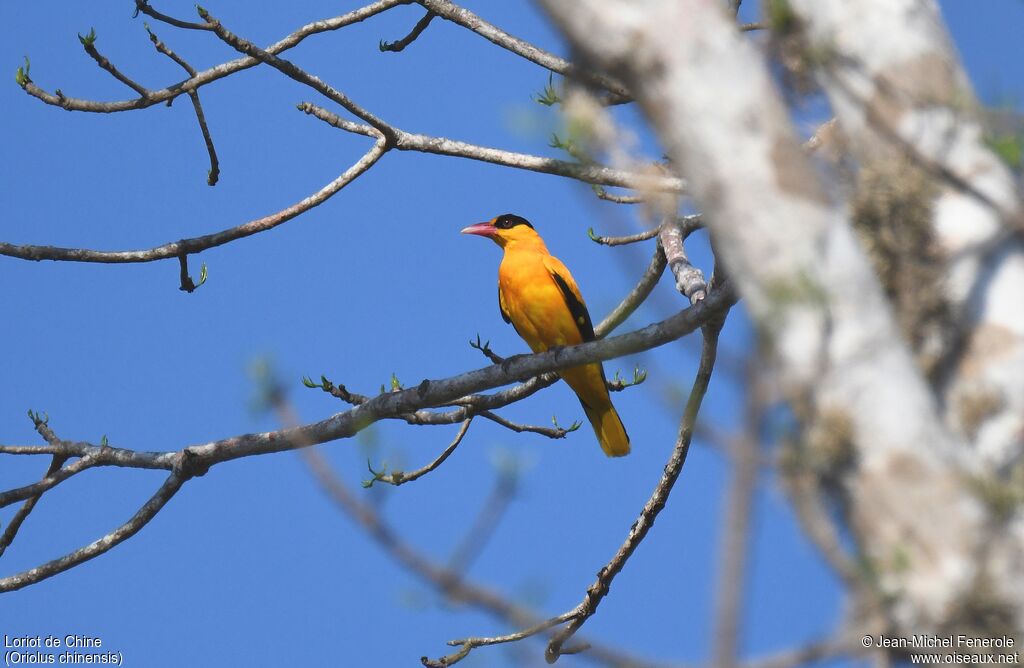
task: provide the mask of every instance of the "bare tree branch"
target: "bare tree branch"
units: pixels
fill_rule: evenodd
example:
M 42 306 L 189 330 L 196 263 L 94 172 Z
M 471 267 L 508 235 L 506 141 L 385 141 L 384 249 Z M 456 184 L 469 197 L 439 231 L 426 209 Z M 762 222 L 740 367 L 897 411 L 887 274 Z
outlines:
M 201 86 L 262 62 L 311 87 L 342 106 L 370 125 L 365 126 L 340 119 L 325 111 L 305 104 L 299 107 L 344 129 L 376 138 L 382 134 L 386 144 L 370 153 L 383 152 L 390 147 L 464 157 L 502 165 L 565 176 L 591 183 L 658 190 L 681 190 L 682 184 L 678 179 L 636 175 L 607 168 L 573 163 L 475 146 L 450 140 L 403 133 L 360 106 L 344 94 L 277 55 L 293 47 L 310 35 L 351 25 L 407 0 L 384 0 L 332 19 L 310 23 L 264 50 L 235 35 L 201 9 L 204 24 L 179 21 L 156 11 L 144 0 L 137 0 L 137 11 L 178 27 L 215 32 L 219 38 L 248 56 L 198 73 L 149 31 L 154 46 L 185 69 L 191 77 L 179 84 L 155 91 L 146 90 L 123 76 L 94 49 L 95 33 L 81 38 L 84 47 L 100 65 L 141 93 L 137 100 L 104 103 L 70 98 L 59 91 L 54 96 L 37 87 L 26 72 L 19 74 L 18 83 L 29 93 L 48 103 L 70 110 L 110 113 L 144 108 L 160 102 L 169 102 L 182 93 L 190 95 L 211 161 L 207 182 L 212 186 L 219 176 L 219 163 L 196 90 Z M 278 213 L 215 233 L 165 244 L 145 250 L 123 251 L 102 251 L 0 242 L 0 254 L 23 259 L 115 263 L 146 262 L 188 255 L 272 228 L 321 203 L 375 162 L 379 155 L 373 155 L 311 197 Z M 550 55 L 506 34 L 451 3 L 444 2 L 438 14 L 510 46 L 528 57 L 565 68 L 570 66 L 564 61 L 550 61 Z M 189 292 L 195 287 L 185 272 L 181 287 Z M 434 13 L 428 6 L 428 17 Z
M 398 41 L 390 42 L 381 41 L 379 45 L 380 51 L 385 52 L 401 52 L 421 35 L 431 22 L 437 15 L 432 11 L 428 10 L 424 16 L 418 21 L 408 35 Z
M 610 193 L 603 188 L 595 186 L 594 189 L 595 195 L 600 199 L 611 202 L 621 204 L 640 204 L 647 200 L 641 195 L 630 195 Z
M 377 481 L 396 486 L 411 482 L 434 470 L 450 456 L 463 440 L 473 419 L 471 417 L 464 420 L 460 428 L 452 442 L 440 455 L 427 465 L 408 474 L 401 471 L 393 471 L 387 474 L 374 472 L 373 482 Z
M 19 501 L 32 501 L 33 505 L 39 496 L 73 476 L 92 467 L 104 465 L 106 463 L 101 457 L 90 457 L 86 456 L 66 466 L 50 467 L 42 479 L 34 483 L 5 491 L 0 494 L 0 507 L 5 507 Z M 55 460 L 63 455 L 54 454 Z M 65 459 L 74 455 L 66 455 Z
M 592 228 L 588 228 L 588 236 L 596 243 L 603 245 L 611 246 L 626 245 L 651 239 L 657 236 L 660 230 L 660 226 L 655 227 L 635 234 L 616 237 L 608 236 L 600 236 L 595 234 Z
M 81 459 L 33 485 L 0 495 L 8 503 L 34 496 L 85 468 L 102 464 L 171 470 L 172 474 L 153 498 L 127 523 L 105 537 L 60 559 L 0 580 L 0 592 L 20 588 L 50 577 L 102 553 L 134 534 L 155 515 L 188 478 L 203 474 L 214 465 L 244 457 L 283 451 L 349 437 L 378 420 L 412 413 L 423 407 L 442 405 L 482 390 L 587 363 L 642 351 L 678 338 L 717 318 L 735 302 L 735 296 L 727 288 L 712 293 L 708 299 L 665 320 L 628 334 L 536 354 L 515 356 L 504 363 L 441 380 L 424 380 L 417 388 L 385 393 L 317 423 L 270 432 L 242 435 L 185 448 L 176 452 L 142 452 L 85 444 L 65 443 L 69 457 L 81 453 Z
M 543 621 L 519 631 L 504 635 L 489 637 L 471 637 L 449 641 L 447 645 L 461 647 L 458 651 L 435 660 L 425 657 L 421 659 L 423 665 L 429 668 L 445 668 L 455 664 L 464 659 L 474 648 L 519 641 L 537 635 L 574 618 L 577 612 L 573 610 Z
M 0 556 L 2 556 L 6 550 L 13 542 L 22 525 L 37 504 L 43 493 L 42 491 L 28 498 L 18 510 L 8 524 L 0 538 Z M 64 461 L 62 457 L 58 455 L 54 455 L 48 468 L 44 475 L 44 479 L 51 476 L 63 465 Z
M 449 411 L 438 411 L 423 409 L 388 417 L 387 419 L 402 420 L 411 425 L 426 426 L 447 425 L 480 416 L 518 433 L 526 432 L 539 434 L 553 439 L 560 439 L 579 428 L 579 424 L 575 423 L 569 428 L 540 426 L 515 423 L 500 416 L 488 409 L 499 408 L 521 400 L 550 385 L 558 378 L 557 374 L 545 373 L 506 390 L 487 395 L 472 394 L 442 405 L 458 405 L 457 409 Z M 322 375 L 321 382 L 315 383 L 307 377 L 302 378 L 304 385 L 311 388 L 319 388 L 353 406 L 358 406 L 370 401 L 371 397 L 349 391 L 344 385 L 336 385 Z M 494 364 L 503 364 L 505 359 L 499 358 Z
M 563 176 L 587 183 L 630 188 L 650 191 L 683 192 L 684 182 L 678 178 L 628 172 L 603 166 L 571 162 L 490 148 L 445 138 L 408 133 L 392 126 L 395 149 L 406 150 L 465 158 L 513 168 Z M 341 118 L 331 112 L 311 103 L 303 102 L 298 105 L 298 109 L 346 132 L 366 135 L 374 130 L 369 126 L 352 122 Z
M 664 469 L 661 479 L 630 530 L 625 541 L 611 560 L 599 571 L 597 579 L 587 590 L 585 598 L 571 613 L 571 621 L 551 638 L 545 651 L 545 657 L 549 663 L 556 661 L 562 653 L 562 647 L 596 611 L 601 601 L 608 593 L 612 582 L 650 530 L 659 512 L 663 509 L 685 463 L 700 407 L 709 386 L 717 352 L 718 336 L 724 323 L 724 318 L 710 322 L 702 329 L 704 340 L 701 358 L 696 377 L 685 407 L 676 444 Z
M 0 445 L 0 454 L 25 455 L 33 455 L 56 454 L 60 451 L 61 445 L 55 445 Z
M 632 98 L 630 94 L 620 83 L 605 75 L 582 70 L 571 63 L 534 45 L 511 35 L 486 21 L 467 9 L 458 6 L 448 0 L 417 0 L 422 6 L 444 19 L 450 21 L 476 33 L 496 45 L 528 60 L 554 73 L 569 77 L 573 77 L 598 86 L 612 94 L 613 102 L 625 102 Z
M 479 415 L 512 431 L 518 433 L 532 433 L 544 436 L 551 439 L 563 439 L 570 433 L 579 429 L 581 422 L 577 421 L 573 422 L 570 427 L 564 428 L 559 426 L 549 427 L 534 425 L 516 423 L 490 411 L 483 411 Z
M 44 480 L 52 475 L 63 466 L 67 459 L 67 455 L 60 449 L 60 441 L 54 432 L 49 428 L 47 419 L 30 412 L 30 416 L 38 433 L 48 442 L 50 448 L 54 448 L 51 461 L 43 477 Z M 16 513 L 0 537 L 0 557 L 15 539 L 20 528 L 28 516 L 32 512 L 44 492 L 40 491 L 27 498 L 22 506 Z
M 258 65 L 261 61 L 255 58 L 247 57 L 230 61 L 202 71 L 195 76 L 162 89 L 149 91 L 149 96 L 123 101 L 105 102 L 67 97 L 63 93 L 51 94 L 40 88 L 27 76 L 21 86 L 27 93 L 50 105 L 58 106 L 67 110 L 97 113 L 112 113 L 145 108 L 161 103 L 235 73 Z M 266 53 L 276 55 L 294 47 L 310 36 L 324 32 L 337 30 L 364 20 L 399 5 L 407 4 L 409 0 L 379 0 L 363 7 L 330 19 L 319 20 L 305 25 L 267 48 Z M 145 0 L 136 0 L 137 9 L 156 19 L 178 27 L 196 30 L 213 30 L 210 25 L 180 21 L 154 11 Z
M 289 61 L 261 48 L 229 31 L 223 24 L 199 7 L 200 16 L 209 23 L 218 37 L 234 49 L 269 65 L 296 81 L 312 88 L 344 108 L 373 127 L 379 134 L 384 136 L 389 144 L 393 143 L 392 126 L 358 104 L 346 95 L 321 80 L 317 77 L 306 72 Z
M 104 56 L 98 52 L 95 46 L 96 37 L 95 30 L 91 30 L 88 35 L 78 35 L 79 39 L 86 53 L 96 62 L 98 66 L 106 71 L 119 81 L 136 92 L 143 98 L 149 97 L 150 93 L 147 89 L 122 73 Z
M 104 553 L 137 533 L 156 515 L 181 487 L 191 474 L 184 469 L 175 469 L 151 498 L 126 522 L 110 533 L 95 541 L 62 557 L 20 573 L 0 579 L 0 592 L 13 591 L 38 582 L 58 574 Z M 186 459 L 186 453 L 182 452 L 178 461 Z
M 172 26 L 184 29 L 206 31 L 213 30 L 210 26 L 204 23 L 198 23 L 183 21 L 161 13 L 153 8 L 149 5 L 149 0 L 135 0 L 136 6 L 135 16 L 141 13 Z
M 316 448 L 305 448 L 299 450 L 317 482 L 344 513 L 365 530 L 381 549 L 410 572 L 438 591 L 452 602 L 473 606 L 514 626 L 530 626 L 540 621 L 534 613 L 508 600 L 495 591 L 473 582 L 458 571 L 434 562 L 403 540 L 401 533 L 389 524 L 371 506 L 360 501 L 333 471 L 330 465 Z M 592 641 L 585 657 L 610 666 L 641 668 L 654 665 Z
M 665 255 L 659 242 L 656 246 L 650 262 L 645 272 L 636 285 L 626 298 L 616 306 L 594 330 L 597 335 L 602 336 L 604 332 L 613 330 L 628 318 L 649 296 L 664 272 L 666 265 Z
M 373 165 L 388 148 L 381 139 L 363 158 L 335 180 L 316 193 L 289 207 L 271 215 L 211 234 L 168 243 L 145 250 L 119 251 L 106 251 L 33 245 L 17 245 L 0 241 L 0 255 L 35 261 L 48 260 L 105 263 L 134 263 L 149 262 L 192 254 L 273 228 L 324 202 Z M 473 145 L 449 139 L 412 134 L 387 126 L 394 141 L 392 148 L 468 158 L 494 164 L 567 177 L 586 182 L 680 192 L 684 184 L 677 178 L 635 174 L 606 167 L 586 165 Z M 309 103 L 302 103 L 298 108 L 340 128 L 375 138 L 380 136 L 372 126 L 352 123 Z
M 214 187 L 219 178 L 219 162 L 197 90 L 187 91 L 191 101 L 201 130 L 210 160 L 210 168 L 208 172 L 207 184 Z M 191 78 L 197 76 L 196 70 L 188 63 L 163 43 L 147 25 L 146 29 L 151 41 L 158 52 L 164 54 L 184 69 Z
M 29 245 L 18 245 L 0 242 L 0 254 L 28 260 L 48 260 L 105 263 L 138 263 L 173 258 L 196 253 L 274 228 L 321 204 L 369 169 L 386 151 L 385 142 L 381 137 L 363 157 L 338 177 L 315 193 L 292 205 L 273 214 L 215 233 L 174 242 L 170 242 L 146 250 L 108 251 Z

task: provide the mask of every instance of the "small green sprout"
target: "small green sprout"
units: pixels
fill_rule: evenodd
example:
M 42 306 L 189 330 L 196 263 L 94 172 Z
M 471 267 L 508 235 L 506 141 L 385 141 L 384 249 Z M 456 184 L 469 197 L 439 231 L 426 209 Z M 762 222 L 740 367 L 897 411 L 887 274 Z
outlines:
M 87 48 L 92 48 L 97 38 L 95 28 L 91 28 L 87 35 L 78 34 L 78 38 L 83 46 Z

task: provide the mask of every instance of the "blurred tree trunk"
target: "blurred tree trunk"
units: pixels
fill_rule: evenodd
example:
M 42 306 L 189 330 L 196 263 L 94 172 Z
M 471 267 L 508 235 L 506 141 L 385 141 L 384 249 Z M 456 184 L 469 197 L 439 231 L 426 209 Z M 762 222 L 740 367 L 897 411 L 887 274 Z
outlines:
M 980 637 L 1024 635 L 1024 461 L 1024 255 L 1022 215 L 1013 175 L 985 145 L 973 96 L 933 1 L 905 0 L 774 2 L 769 9 L 776 44 L 785 47 L 788 64 L 820 79 L 853 154 L 857 184 L 849 205 L 836 194 L 850 191 L 801 151 L 788 110 L 762 53 L 742 38 L 724 4 L 710 0 L 597 1 L 541 2 L 585 63 L 629 86 L 704 214 L 713 240 L 743 298 L 801 430 L 786 460 L 790 473 L 811 474 L 819 519 L 838 509 L 843 524 L 831 532 L 859 607 L 858 632 L 895 635 L 968 633 Z

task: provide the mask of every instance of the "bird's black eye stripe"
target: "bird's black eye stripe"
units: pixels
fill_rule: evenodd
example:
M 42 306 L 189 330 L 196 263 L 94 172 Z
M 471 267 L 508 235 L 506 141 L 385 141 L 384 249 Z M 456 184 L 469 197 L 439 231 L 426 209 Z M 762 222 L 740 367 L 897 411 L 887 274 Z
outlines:
M 509 229 L 517 225 L 524 225 L 533 229 L 532 224 L 523 217 L 513 214 L 503 214 L 496 219 L 494 225 L 500 229 Z

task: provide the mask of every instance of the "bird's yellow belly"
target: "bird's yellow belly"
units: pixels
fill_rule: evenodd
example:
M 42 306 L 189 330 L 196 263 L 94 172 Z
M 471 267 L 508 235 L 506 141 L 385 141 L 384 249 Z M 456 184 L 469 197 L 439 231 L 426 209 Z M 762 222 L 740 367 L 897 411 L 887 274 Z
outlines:
M 562 295 L 546 268 L 539 262 L 518 262 L 514 263 L 503 263 L 499 271 L 499 283 L 507 312 L 514 326 L 535 353 L 557 346 L 572 345 L 582 342 L 582 338 Z

